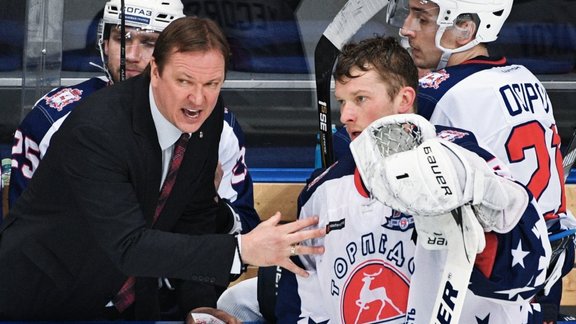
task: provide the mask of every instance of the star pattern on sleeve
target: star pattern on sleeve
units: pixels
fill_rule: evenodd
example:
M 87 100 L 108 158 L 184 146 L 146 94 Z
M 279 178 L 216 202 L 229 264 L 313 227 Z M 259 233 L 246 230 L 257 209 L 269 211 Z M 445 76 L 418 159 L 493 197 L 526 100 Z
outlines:
M 524 258 L 531 253 L 528 251 L 524 251 L 522 248 L 522 241 L 519 241 L 517 246 L 516 249 L 512 249 L 511 251 L 513 258 L 512 263 L 512 267 L 513 267 L 518 264 L 520 264 L 522 268 L 525 268 L 524 263 Z
M 506 294 L 508 295 L 508 299 L 512 301 L 520 301 L 518 300 L 524 301 L 529 299 L 522 297 L 521 293 L 531 291 L 535 288 L 531 287 L 521 287 L 519 288 L 515 288 L 497 291 L 494 293 L 502 294 Z
M 532 285 L 536 286 L 540 285 L 544 283 L 546 279 L 546 274 L 545 268 L 546 270 L 549 263 L 549 259 L 545 256 L 540 256 L 538 266 L 538 271 L 539 271 L 535 281 Z
M 532 233 L 539 239 L 541 239 L 542 236 L 540 230 L 538 228 L 536 222 L 532 228 Z

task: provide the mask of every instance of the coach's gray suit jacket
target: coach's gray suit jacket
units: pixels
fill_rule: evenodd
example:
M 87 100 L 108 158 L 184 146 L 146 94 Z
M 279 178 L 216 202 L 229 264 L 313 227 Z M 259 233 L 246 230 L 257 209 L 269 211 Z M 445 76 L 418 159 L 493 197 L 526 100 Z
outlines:
M 49 149 L 28 188 L 17 202 L 0 229 L 0 319 L 95 319 L 104 307 L 115 295 L 129 275 L 138 276 L 136 305 L 153 315 L 155 308 L 158 277 L 178 278 L 222 286 L 228 285 L 236 243 L 233 235 L 211 235 L 195 236 L 187 234 L 226 232 L 218 220 L 231 219 L 230 210 L 222 203 L 215 200 L 214 176 L 218 158 L 218 147 L 223 121 L 223 107 L 220 102 L 200 130 L 192 135 L 173 190 L 157 222 L 152 225 L 161 179 L 161 153 L 149 105 L 149 75 L 145 74 L 95 92 L 73 111 L 53 138 Z

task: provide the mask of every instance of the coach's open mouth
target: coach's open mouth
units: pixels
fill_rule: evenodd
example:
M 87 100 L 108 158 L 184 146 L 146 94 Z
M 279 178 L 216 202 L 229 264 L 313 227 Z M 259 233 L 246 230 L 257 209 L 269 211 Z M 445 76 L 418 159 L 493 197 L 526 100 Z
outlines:
M 196 110 L 188 109 L 184 108 L 183 111 L 186 116 L 190 118 L 198 118 L 198 117 L 200 114 L 200 110 Z

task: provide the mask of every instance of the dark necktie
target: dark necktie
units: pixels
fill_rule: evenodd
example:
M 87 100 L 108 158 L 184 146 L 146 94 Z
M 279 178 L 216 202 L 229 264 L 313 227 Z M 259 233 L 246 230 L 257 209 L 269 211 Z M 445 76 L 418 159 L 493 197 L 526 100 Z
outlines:
M 187 144 L 190 136 L 184 132 L 175 144 L 167 175 L 162 186 L 158 200 L 153 221 L 155 223 L 159 216 L 174 185 L 178 170 L 182 162 Z M 130 276 L 126 281 L 118 293 L 113 299 L 113 303 L 119 312 L 122 312 L 130 306 L 134 302 L 135 298 L 134 290 L 135 278 Z

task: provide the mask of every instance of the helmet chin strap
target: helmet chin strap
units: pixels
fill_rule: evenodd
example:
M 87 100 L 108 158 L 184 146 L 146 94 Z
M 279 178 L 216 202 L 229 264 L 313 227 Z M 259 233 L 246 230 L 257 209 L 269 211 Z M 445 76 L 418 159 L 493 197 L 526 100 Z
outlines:
M 101 65 L 98 64 L 93 62 L 89 62 L 90 65 L 95 67 L 99 69 L 105 73 L 107 78 L 108 78 L 108 82 L 112 82 L 113 84 L 113 80 L 111 75 L 108 69 L 105 57 L 103 39 L 105 24 L 103 19 L 101 19 L 98 25 L 97 40 L 97 46 L 98 48 L 101 61 Z
M 103 71 L 108 79 L 108 81 L 113 83 L 114 81 L 108 69 L 104 54 L 103 41 L 104 40 L 98 40 L 98 46 L 102 65 L 99 65 L 95 63 L 91 62 L 89 62 L 89 64 L 98 68 Z
M 439 61 L 437 67 L 435 68 L 435 72 L 436 71 L 443 69 L 447 66 L 448 61 L 452 54 L 452 52 L 448 51 L 442 51 L 442 54 Z

